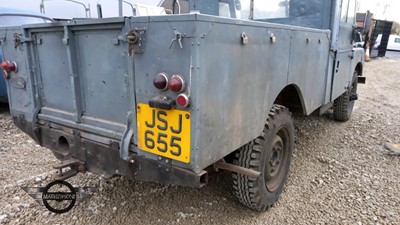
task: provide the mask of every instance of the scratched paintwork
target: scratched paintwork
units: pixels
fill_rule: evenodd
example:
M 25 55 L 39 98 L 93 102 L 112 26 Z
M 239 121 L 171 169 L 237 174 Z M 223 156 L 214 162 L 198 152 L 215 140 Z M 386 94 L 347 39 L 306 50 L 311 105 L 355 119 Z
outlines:
M 149 100 L 158 95 L 163 95 L 175 99 L 178 95 L 169 90 L 160 92 L 151 83 L 156 74 L 163 72 L 169 76 L 181 74 L 187 83 L 186 93 L 190 96 L 190 107 L 182 110 L 190 112 L 190 160 L 183 162 L 173 160 L 172 164 L 198 173 L 261 134 L 268 112 L 278 95 L 286 86 L 291 85 L 299 92 L 303 114 L 309 115 L 320 107 L 333 101 L 346 90 L 356 65 L 362 62 L 362 50 L 352 48 L 350 40 L 338 43 L 343 37 L 351 37 L 351 31 L 340 32 L 338 23 L 330 23 L 337 14 L 329 12 L 340 12 L 340 3 L 333 0 L 328 5 L 326 22 L 321 25 L 321 29 L 284 24 L 280 21 L 254 21 L 223 18 L 214 15 L 194 14 L 88 20 L 26 26 L 12 30 L 0 29 L 0 35 L 7 35 L 7 40 L 12 40 L 11 33 L 18 32 L 24 35 L 25 43 L 15 50 L 10 42 L 5 45 L 5 57 L 17 60 L 21 68 L 15 76 L 24 78 L 27 85 L 25 90 L 10 87 L 11 112 L 14 117 L 24 116 L 28 122 L 44 124 L 49 123 L 74 129 L 89 134 L 85 136 L 104 145 L 116 140 L 123 146 L 129 146 L 129 152 L 120 151 L 124 160 L 130 152 L 150 159 L 159 160 L 159 156 L 148 151 L 142 151 L 138 142 L 138 125 L 137 105 L 148 104 Z M 141 54 L 131 54 L 125 35 L 133 29 L 146 30 Z M 177 31 L 182 35 L 181 46 L 174 39 Z M 244 44 L 241 38 L 242 32 L 248 36 L 248 43 Z M 341 60 L 341 65 L 336 71 L 337 60 Z

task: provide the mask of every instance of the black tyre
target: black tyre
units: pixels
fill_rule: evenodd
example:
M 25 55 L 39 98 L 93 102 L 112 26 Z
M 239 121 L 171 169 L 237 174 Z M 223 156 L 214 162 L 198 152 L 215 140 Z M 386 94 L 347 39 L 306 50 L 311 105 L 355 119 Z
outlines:
M 252 209 L 260 211 L 264 211 L 274 204 L 277 200 L 282 191 L 288 175 L 294 144 L 294 128 L 291 114 L 287 108 L 279 105 L 274 105 L 270 111 L 262 135 L 239 149 L 235 155 L 234 164 L 261 172 L 261 177 L 257 178 L 249 177 L 244 175 L 233 173 L 233 185 L 235 194 L 241 203 Z
M 357 81 L 358 74 L 356 70 L 353 77 L 352 83 L 347 91 L 337 98 L 334 102 L 333 111 L 333 115 L 334 119 L 341 122 L 345 122 L 349 120 L 351 116 L 354 106 L 355 100 L 357 100 L 357 89 L 358 79 Z

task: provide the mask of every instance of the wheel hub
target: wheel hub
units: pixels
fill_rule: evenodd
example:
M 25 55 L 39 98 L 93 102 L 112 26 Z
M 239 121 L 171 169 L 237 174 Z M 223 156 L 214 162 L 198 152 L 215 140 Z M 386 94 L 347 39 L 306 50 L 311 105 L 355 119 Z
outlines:
M 271 192 L 275 191 L 279 186 L 284 176 L 282 171 L 284 170 L 286 157 L 285 151 L 287 146 L 286 147 L 285 139 L 282 138 L 282 132 L 278 132 L 275 136 L 271 144 L 272 148 L 266 162 L 264 174 L 266 188 Z
M 283 156 L 283 142 L 281 138 L 277 135 L 274 140 L 273 146 L 272 149 L 272 153 L 268 163 L 267 168 L 268 175 L 271 179 L 272 178 L 278 173 L 281 166 L 281 164 Z

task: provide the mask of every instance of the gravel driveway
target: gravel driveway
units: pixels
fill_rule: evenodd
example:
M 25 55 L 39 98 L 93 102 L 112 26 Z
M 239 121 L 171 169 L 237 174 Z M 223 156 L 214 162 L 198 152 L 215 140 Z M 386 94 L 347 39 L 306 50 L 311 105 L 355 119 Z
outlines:
M 356 104 L 351 121 L 344 123 L 334 122 L 329 114 L 321 117 L 311 117 L 295 116 L 296 135 L 296 147 L 287 185 L 280 199 L 272 209 L 262 213 L 254 212 L 244 207 L 233 197 L 230 185 L 230 175 L 226 173 L 211 177 L 210 184 L 203 189 L 195 189 L 136 182 L 121 178 L 106 180 L 92 174 L 81 174 L 69 180 L 74 186 L 89 186 L 97 189 L 93 196 L 74 208 L 70 212 L 60 215 L 53 214 L 38 204 L 19 187 L 24 186 L 46 186 L 51 180 L 51 165 L 57 162 L 48 149 L 42 148 L 15 127 L 12 122 L 6 109 L 0 109 L 0 224 L 167 224 L 400 224 L 400 157 L 390 156 L 383 146 L 385 142 L 400 143 L 400 57 L 395 57 L 374 60 L 366 64 L 364 73 L 367 78 L 367 85 L 359 85 L 359 93 L 360 99 Z

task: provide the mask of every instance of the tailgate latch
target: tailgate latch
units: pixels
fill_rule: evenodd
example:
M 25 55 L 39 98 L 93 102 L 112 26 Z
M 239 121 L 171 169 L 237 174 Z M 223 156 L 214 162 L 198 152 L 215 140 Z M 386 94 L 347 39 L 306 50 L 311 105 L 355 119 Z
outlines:
M 130 57 L 133 53 L 136 54 L 143 54 L 144 52 L 144 45 L 146 32 L 146 28 L 136 28 L 134 29 L 129 31 L 127 35 L 128 49 L 128 53 Z

